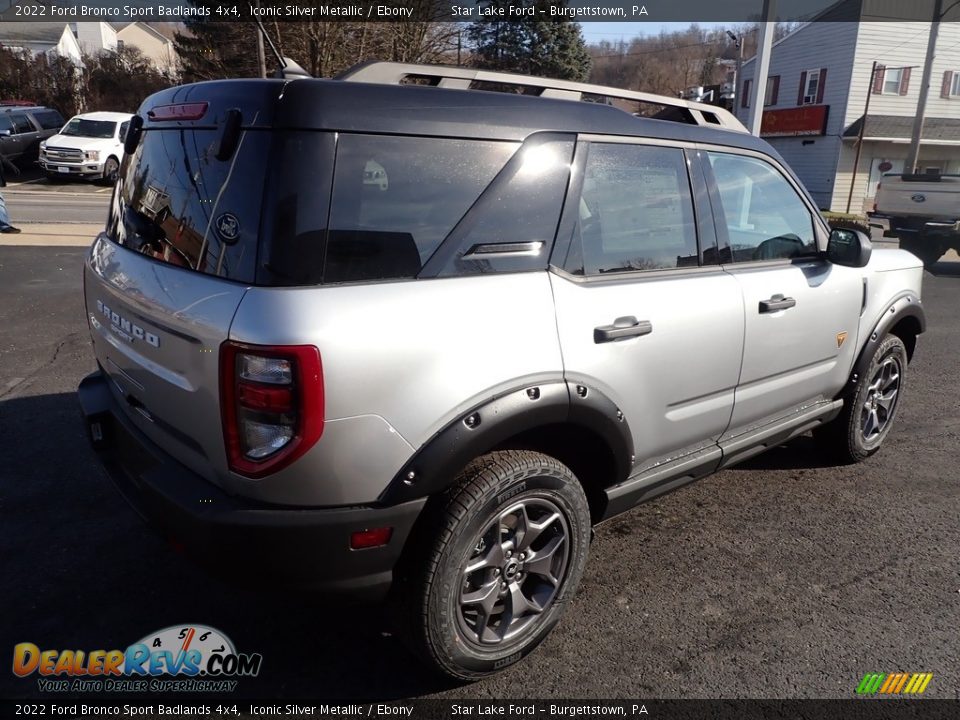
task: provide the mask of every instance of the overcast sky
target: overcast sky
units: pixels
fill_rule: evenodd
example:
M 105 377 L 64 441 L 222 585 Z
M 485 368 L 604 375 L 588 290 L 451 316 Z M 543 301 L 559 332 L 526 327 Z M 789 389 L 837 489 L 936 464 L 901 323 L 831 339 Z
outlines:
M 659 35 L 661 30 L 667 33 L 686 30 L 691 23 L 685 22 L 662 23 L 650 22 L 587 22 L 581 24 L 584 37 L 588 44 L 604 41 L 615 42 L 621 39 L 629 40 L 640 35 Z M 697 23 L 704 28 L 712 28 L 723 23 Z

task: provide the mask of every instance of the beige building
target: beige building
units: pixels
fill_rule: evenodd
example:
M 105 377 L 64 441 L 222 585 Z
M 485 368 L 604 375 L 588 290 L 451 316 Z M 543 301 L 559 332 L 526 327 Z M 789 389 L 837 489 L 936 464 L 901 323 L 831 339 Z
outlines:
M 177 73 L 177 57 L 172 39 L 160 30 L 146 23 L 136 22 L 123 26 L 116 34 L 118 44 L 122 47 L 135 47 L 162 72 L 173 75 Z
M 918 105 L 920 87 L 931 22 L 889 20 L 905 12 L 903 0 L 864 0 L 859 21 L 810 22 L 774 44 L 771 55 L 761 136 L 770 142 L 801 178 L 822 209 L 846 211 L 857 141 L 869 92 L 870 104 L 850 208 L 853 213 L 870 208 L 882 173 L 903 171 Z M 919 158 L 920 171 L 935 173 L 960 173 L 960 21 L 960 5 L 955 6 L 940 25 L 928 97 Z M 755 62 L 751 59 L 744 64 L 735 111 L 746 122 Z M 933 0 L 910 0 L 910 15 L 933 17 Z

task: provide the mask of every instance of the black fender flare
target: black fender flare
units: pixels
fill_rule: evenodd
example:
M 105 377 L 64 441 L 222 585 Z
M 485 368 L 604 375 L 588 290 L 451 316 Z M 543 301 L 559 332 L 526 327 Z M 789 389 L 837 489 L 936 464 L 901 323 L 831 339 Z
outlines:
M 912 294 L 904 294 L 889 303 L 883 315 L 877 322 L 862 349 L 855 363 L 849 380 L 840 397 L 850 397 L 856 392 L 860 378 L 864 376 L 868 369 L 876 349 L 890 330 L 903 320 L 907 318 L 914 318 L 919 326 L 918 335 L 926 330 L 926 317 L 921 301 Z
M 609 479 L 613 485 L 627 477 L 633 461 L 633 441 L 627 421 L 617 406 L 601 392 L 580 383 L 556 380 L 540 383 L 534 383 L 497 395 L 462 414 L 430 438 L 398 472 L 378 499 L 381 504 L 391 505 L 436 494 L 448 488 L 458 472 L 471 460 L 521 433 L 552 425 L 573 424 L 587 429 L 598 435 L 608 444 L 615 458 L 616 477 Z

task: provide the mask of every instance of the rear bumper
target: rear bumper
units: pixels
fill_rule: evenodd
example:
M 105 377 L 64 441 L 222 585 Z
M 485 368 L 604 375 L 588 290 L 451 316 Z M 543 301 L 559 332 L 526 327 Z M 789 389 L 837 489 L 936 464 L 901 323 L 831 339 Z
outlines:
M 233 580 L 305 585 L 325 593 L 372 601 L 383 599 L 391 586 L 394 568 L 425 499 L 387 507 L 295 508 L 262 504 L 230 496 L 166 454 L 127 420 L 118 406 L 101 371 L 84 378 L 77 391 L 90 439 L 111 478 L 128 502 L 156 529 L 215 574 Z M 392 537 L 386 546 L 354 551 L 348 546 L 353 531 L 392 526 Z
M 913 234 L 925 233 L 930 234 L 951 234 L 960 233 L 960 219 L 950 218 L 926 219 L 922 218 L 895 216 L 875 212 L 867 214 L 872 221 L 886 221 L 887 227 L 885 234 L 890 233 L 893 237 L 900 233 Z

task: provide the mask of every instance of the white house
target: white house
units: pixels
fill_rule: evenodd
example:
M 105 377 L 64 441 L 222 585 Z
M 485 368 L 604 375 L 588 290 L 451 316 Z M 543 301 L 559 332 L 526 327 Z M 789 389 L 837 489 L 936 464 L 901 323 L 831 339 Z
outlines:
M 121 46 L 135 47 L 162 72 L 169 74 L 175 74 L 177 67 L 177 57 L 173 41 L 168 35 L 161 31 L 161 27 L 141 22 L 133 22 L 122 27 L 116 34 L 117 39 Z
M 82 65 L 82 54 L 93 55 L 103 51 L 115 52 L 117 48 L 117 31 L 107 22 L 76 22 L 72 23 L 42 22 L 0 22 L 0 45 L 11 50 L 28 52 L 32 55 L 51 54 L 70 59 L 77 66 Z
M 0 22 L 0 46 L 18 52 L 27 52 L 34 56 L 51 54 L 71 59 L 76 65 L 80 65 L 82 51 L 76 36 L 69 24 L 40 22 Z
M 857 141 L 869 92 L 870 103 L 850 210 L 857 213 L 870 206 L 882 173 L 903 171 L 918 106 L 919 91 L 931 22 L 871 20 L 901 16 L 908 5 L 913 16 L 933 13 L 933 0 L 864 0 L 859 21 L 809 22 L 774 44 L 771 54 L 761 132 L 791 166 L 823 209 L 846 211 Z M 960 22 L 941 22 L 936 48 L 919 157 L 921 171 L 935 173 L 960 173 Z M 755 65 L 753 58 L 743 64 L 736 113 L 746 122 Z

